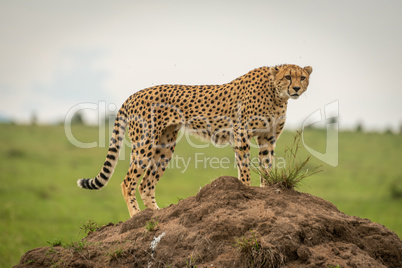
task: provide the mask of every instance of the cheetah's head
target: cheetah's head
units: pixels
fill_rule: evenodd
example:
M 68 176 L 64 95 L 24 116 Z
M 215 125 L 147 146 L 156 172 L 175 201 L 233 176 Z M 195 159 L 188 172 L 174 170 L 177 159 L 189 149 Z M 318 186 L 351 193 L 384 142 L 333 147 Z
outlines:
M 286 99 L 290 98 L 294 99 L 298 99 L 300 95 L 306 91 L 309 83 L 309 77 L 312 72 L 312 66 L 307 66 L 303 68 L 296 65 L 280 65 L 282 66 L 270 67 L 270 72 L 274 78 L 274 85 L 278 93 L 280 98 L 284 98 Z

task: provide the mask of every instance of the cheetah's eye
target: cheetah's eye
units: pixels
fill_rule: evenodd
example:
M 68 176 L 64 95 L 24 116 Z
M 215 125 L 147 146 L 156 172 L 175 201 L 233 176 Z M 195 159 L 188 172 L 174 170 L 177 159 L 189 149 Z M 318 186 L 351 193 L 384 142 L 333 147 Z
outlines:
M 301 81 L 303 81 L 307 78 L 305 76 L 301 76 Z
M 290 80 L 291 80 L 291 76 L 290 75 L 286 75 L 285 78 L 285 79 Z

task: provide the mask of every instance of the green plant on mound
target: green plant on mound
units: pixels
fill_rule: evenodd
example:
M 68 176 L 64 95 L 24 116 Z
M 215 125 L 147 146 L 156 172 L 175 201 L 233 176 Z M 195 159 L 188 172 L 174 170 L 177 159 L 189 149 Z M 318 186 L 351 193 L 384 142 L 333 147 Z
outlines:
M 158 222 L 156 218 L 156 220 L 152 219 L 150 221 L 146 222 L 146 223 L 145 227 L 148 232 L 152 232 L 155 231 L 158 225 Z
M 294 136 L 293 142 L 291 146 L 286 146 L 284 153 L 284 157 L 286 166 L 282 168 L 275 167 L 275 166 L 269 169 L 258 168 L 254 165 L 253 170 L 256 172 L 264 179 L 267 186 L 278 186 L 284 188 L 292 189 L 297 187 L 298 183 L 307 177 L 311 176 L 322 171 L 322 165 L 315 166 L 311 169 L 307 169 L 307 165 L 311 158 L 309 155 L 305 160 L 301 161 L 298 155 L 300 147 L 301 136 L 301 132 L 297 130 L 297 132 Z
M 276 250 L 266 246 L 264 247 L 262 246 L 261 239 L 257 237 L 254 231 L 250 231 L 251 237 L 247 239 L 244 235 L 240 238 L 235 239 L 235 243 L 234 245 L 239 251 L 241 255 L 241 259 L 243 262 L 244 267 L 282 267 L 284 263 L 284 259 L 282 254 Z
M 197 268 L 197 266 L 193 263 L 195 263 L 195 259 L 193 255 L 192 256 L 191 254 L 190 259 L 189 261 L 186 261 L 186 267 L 189 268 Z
M 107 253 L 107 254 L 109 257 L 110 261 L 118 260 L 118 259 L 123 257 L 123 256 L 127 254 L 127 252 L 121 248 L 118 248 L 114 250 Z
M 92 243 L 86 242 L 88 241 L 84 239 L 84 240 L 76 242 L 73 242 L 67 243 L 62 247 L 66 249 L 71 249 L 76 252 L 79 252 L 84 250 L 88 248 L 91 244 Z
M 47 242 L 51 247 L 62 246 L 62 242 L 61 239 L 57 239 L 52 242 L 47 241 Z
M 99 227 L 97 223 L 91 219 L 89 219 L 88 222 L 84 223 L 82 223 L 82 227 L 81 225 L 80 229 L 85 232 L 84 233 L 88 235 L 90 233 L 95 231 L 99 229 Z

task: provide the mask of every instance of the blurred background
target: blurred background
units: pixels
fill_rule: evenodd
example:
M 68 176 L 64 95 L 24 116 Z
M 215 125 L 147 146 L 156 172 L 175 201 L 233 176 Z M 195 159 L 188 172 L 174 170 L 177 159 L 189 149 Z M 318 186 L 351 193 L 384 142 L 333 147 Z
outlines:
M 398 81 L 400 70 L 402 38 L 400 34 L 402 20 L 399 15 L 402 8 L 401 1 L 338 1 L 330 3 L 321 1 L 205 1 L 196 3 L 180 1 L 40 1 L 1 1 L 1 11 L 0 88 L 1 92 L 0 111 L 1 119 L 24 123 L 30 122 L 33 117 L 40 123 L 53 123 L 64 119 L 66 112 L 77 103 L 88 102 L 96 103 L 101 100 L 120 105 L 129 95 L 143 88 L 159 84 L 219 84 L 228 82 L 254 68 L 287 63 L 310 65 L 314 68 L 308 93 L 300 100 L 293 103 L 289 109 L 288 125 L 298 127 L 303 119 L 318 108 L 334 100 L 340 100 L 340 128 L 354 128 L 359 122 L 368 130 L 380 130 L 388 128 L 398 132 L 402 121 L 399 103 L 402 95 Z M 87 122 L 96 122 L 95 115 L 86 114 Z
M 313 157 L 315 164 L 324 164 L 324 172 L 309 178 L 299 190 L 314 194 L 333 202 L 342 212 L 380 222 L 402 237 L 402 172 L 400 165 L 402 146 L 402 116 L 400 102 L 402 95 L 400 79 L 402 56 L 401 17 L 402 5 L 401 1 L 204 1 L 73 1 L 29 0 L 14 1 L 0 0 L 0 212 L 0 267 L 7 267 L 17 263 L 22 253 L 36 246 L 47 246 L 53 240 L 76 241 L 84 236 L 79 227 L 90 218 L 101 224 L 128 219 L 128 214 L 119 187 L 128 166 L 128 148 L 122 155 L 122 159 L 110 184 L 100 192 L 90 192 L 76 188 L 76 178 L 95 176 L 103 163 L 114 114 L 127 97 L 144 88 L 160 84 L 220 84 L 229 82 L 255 68 L 287 63 L 313 67 L 308 91 L 296 101 L 289 100 L 286 131 L 278 143 L 278 156 L 309 116 L 333 102 L 337 102 L 336 118 L 331 121 L 338 130 L 338 164 L 335 168 Z M 176 151 L 176 156 L 190 160 L 191 167 L 185 171 L 176 165 L 171 167 L 158 185 L 157 199 L 161 208 L 197 192 L 200 187 L 221 175 L 237 175 L 236 168 L 203 168 L 195 165 L 195 149 L 183 138 Z M 304 134 L 306 145 L 325 154 L 328 122 L 324 119 L 319 123 L 312 124 Z M 205 157 L 233 157 L 230 148 L 218 149 L 210 145 L 202 152 Z M 78 148 L 68 138 L 69 131 L 81 143 L 96 144 L 88 149 Z M 73 125 L 65 129 L 64 121 L 74 110 Z M 253 181 L 257 186 L 257 178 L 254 174 Z

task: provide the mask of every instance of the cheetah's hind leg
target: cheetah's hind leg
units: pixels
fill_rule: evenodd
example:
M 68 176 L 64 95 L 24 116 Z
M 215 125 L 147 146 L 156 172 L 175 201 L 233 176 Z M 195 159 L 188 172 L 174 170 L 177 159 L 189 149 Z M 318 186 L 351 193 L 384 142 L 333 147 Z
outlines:
M 142 174 L 133 162 L 133 159 L 131 159 L 130 167 L 124 180 L 121 185 L 122 191 L 123 196 L 127 205 L 129 211 L 130 217 L 133 217 L 136 213 L 140 212 L 140 209 L 138 203 L 136 199 L 135 193 L 137 186 L 138 181 Z
M 149 166 L 139 187 L 140 194 L 145 206 L 155 210 L 159 208 L 155 199 L 155 191 L 156 185 L 159 180 L 162 176 L 165 171 L 172 156 L 174 152 L 178 130 L 177 125 L 173 125 L 163 130 L 155 149 L 154 160 Z

